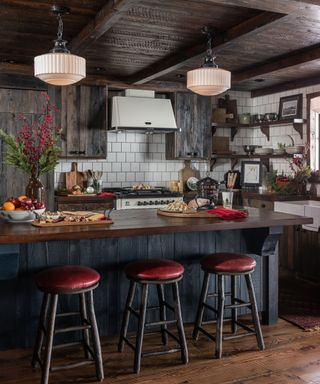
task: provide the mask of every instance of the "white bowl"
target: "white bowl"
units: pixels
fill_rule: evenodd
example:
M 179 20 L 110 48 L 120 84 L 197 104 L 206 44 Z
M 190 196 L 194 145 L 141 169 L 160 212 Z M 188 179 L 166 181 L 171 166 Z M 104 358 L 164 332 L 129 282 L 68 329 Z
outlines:
M 276 155 L 285 155 L 286 153 L 285 149 L 280 149 L 276 148 L 278 149 L 273 149 L 273 154 Z
M 37 209 L 32 211 L 24 210 L 16 210 L 10 211 L 0 210 L 0 217 L 1 217 L 11 222 L 23 222 L 35 220 L 37 217 L 37 215 L 40 215 L 44 213 L 46 208 L 41 208 L 43 209 Z

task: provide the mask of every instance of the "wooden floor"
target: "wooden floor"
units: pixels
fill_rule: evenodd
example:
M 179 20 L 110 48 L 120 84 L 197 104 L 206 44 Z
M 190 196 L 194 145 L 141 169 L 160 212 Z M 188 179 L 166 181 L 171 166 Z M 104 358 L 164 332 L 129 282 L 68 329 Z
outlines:
M 209 384 L 222 383 L 283 384 L 306 383 L 313 384 L 320 383 L 320 332 L 316 333 L 305 332 L 280 319 L 276 326 L 264 326 L 263 331 L 267 350 L 261 352 L 256 349 L 255 338 L 251 337 L 224 342 L 224 357 L 220 360 L 213 359 L 214 343 L 203 336 L 195 343 L 191 338 L 191 326 L 186 328 L 190 356 L 190 364 L 182 365 L 179 360 L 179 354 L 173 354 L 154 357 L 147 357 L 142 360 L 142 368 L 140 376 L 132 373 L 133 353 L 127 347 L 123 354 L 116 352 L 116 340 L 103 340 L 104 365 L 106 378 L 105 382 L 109 384 L 117 383 L 126 384 L 138 383 L 143 384 L 159 383 L 168 384 L 188 384 L 192 383 Z M 0 384 L 33 384 L 40 383 L 40 372 L 30 367 L 31 349 L 0 352 Z M 79 383 L 95 383 L 93 366 L 89 366 L 52 373 L 50 383 L 54 384 Z M 159 338 L 157 333 L 146 337 L 145 350 L 150 349 L 150 342 L 158 343 Z M 56 356 L 55 363 L 67 362 L 61 359 L 61 351 L 60 356 Z M 74 357 L 74 353 L 69 353 L 68 358 Z

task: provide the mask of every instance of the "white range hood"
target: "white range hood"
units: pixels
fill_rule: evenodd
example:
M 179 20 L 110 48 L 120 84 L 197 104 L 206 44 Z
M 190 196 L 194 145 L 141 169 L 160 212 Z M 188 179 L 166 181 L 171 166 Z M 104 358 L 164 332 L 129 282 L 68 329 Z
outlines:
M 112 98 L 112 130 L 128 130 L 137 132 L 152 133 L 165 133 L 177 131 L 177 127 L 171 101 L 167 99 L 154 98 L 154 91 L 126 90 L 126 96 L 116 96 Z

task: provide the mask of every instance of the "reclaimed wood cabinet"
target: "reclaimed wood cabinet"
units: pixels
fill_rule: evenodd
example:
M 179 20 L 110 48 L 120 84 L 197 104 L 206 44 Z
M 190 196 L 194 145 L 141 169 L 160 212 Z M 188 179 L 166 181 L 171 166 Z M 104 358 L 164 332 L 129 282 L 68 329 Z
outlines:
M 107 88 L 99 86 L 69 86 L 67 87 L 55 88 L 50 87 L 49 94 L 57 106 L 61 111 L 60 120 L 56 123 L 61 125 L 63 131 L 62 138 L 62 151 L 61 158 L 82 158 L 105 159 L 107 155 Z
M 211 129 L 211 121 L 212 105 L 211 98 L 197 95 L 193 93 L 181 92 L 175 93 L 173 102 L 177 126 L 180 130 L 180 132 L 172 133 L 166 135 L 166 159 L 171 160 L 175 159 L 196 158 L 210 158 L 212 150 Z

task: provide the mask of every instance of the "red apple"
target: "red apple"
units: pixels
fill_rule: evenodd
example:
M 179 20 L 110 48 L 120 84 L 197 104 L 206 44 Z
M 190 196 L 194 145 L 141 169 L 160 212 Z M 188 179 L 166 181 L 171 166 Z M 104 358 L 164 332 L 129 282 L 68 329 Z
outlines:
M 31 206 L 33 203 L 31 198 L 27 197 L 23 199 L 22 202 L 23 203 L 24 203 Z

